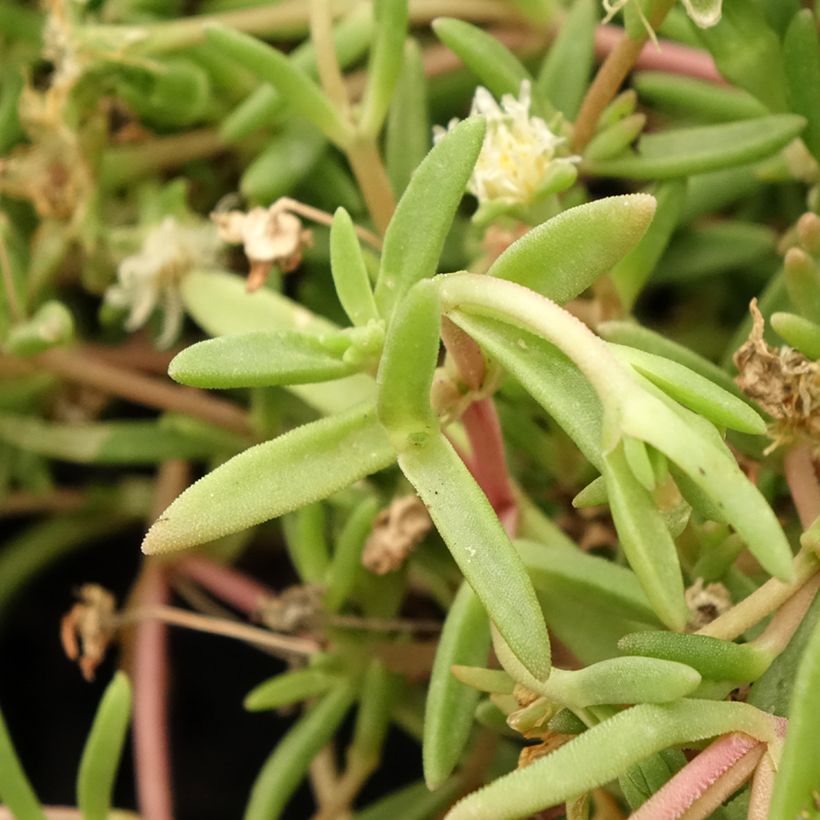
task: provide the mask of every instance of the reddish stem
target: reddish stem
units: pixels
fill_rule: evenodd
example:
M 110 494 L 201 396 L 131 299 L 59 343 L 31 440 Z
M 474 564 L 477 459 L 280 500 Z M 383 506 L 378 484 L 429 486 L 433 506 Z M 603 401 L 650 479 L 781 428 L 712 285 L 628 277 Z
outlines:
M 260 602 L 275 595 L 272 590 L 243 573 L 200 555 L 191 555 L 183 558 L 175 564 L 174 569 L 194 581 L 224 602 L 247 615 L 252 615 L 258 611 Z
M 168 704 L 168 627 L 158 620 L 144 620 L 136 625 L 133 652 L 134 708 L 133 736 L 138 798 L 141 815 L 152 820 L 173 820 L 171 770 L 167 722 Z M 146 563 L 135 596 L 137 606 L 167 605 L 171 596 L 164 569 L 156 560 L 148 559 Z
M 640 69 L 663 71 L 669 73 L 678 74 L 721 84 L 726 83 L 717 69 L 709 52 L 694 49 L 684 45 L 661 39 L 656 47 L 653 43 L 645 43 L 633 66 Z M 603 60 L 615 47 L 623 35 L 623 29 L 616 26 L 598 26 L 595 35 L 595 46 L 597 59 Z
M 760 746 L 760 741 L 742 733 L 732 733 L 716 740 L 669 780 L 666 784 L 651 797 L 631 816 L 631 820 L 657 820 L 680 817 L 694 803 L 707 792 L 710 786 L 716 782 L 747 755 Z
M 518 524 L 518 510 L 507 469 L 502 433 L 496 409 L 491 397 L 475 401 L 461 417 L 472 449 L 472 458 L 468 464 L 478 484 L 484 492 L 509 536 L 514 535 Z
M 807 529 L 820 515 L 820 487 L 817 480 L 812 455 L 812 448 L 805 442 L 794 445 L 786 454 L 784 460 L 784 473 L 803 529 Z

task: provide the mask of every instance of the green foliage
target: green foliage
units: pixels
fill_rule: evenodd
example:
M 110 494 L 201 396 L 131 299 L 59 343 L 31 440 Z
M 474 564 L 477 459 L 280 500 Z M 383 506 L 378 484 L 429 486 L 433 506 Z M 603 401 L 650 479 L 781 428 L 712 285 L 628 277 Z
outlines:
M 41 12 L 0 0 L 0 421 L 0 615 L 7 635 L 16 625 L 16 596 L 61 557 L 100 541 L 129 567 L 134 522 L 152 518 L 142 549 L 181 595 L 162 608 L 141 601 L 143 580 L 113 614 L 85 600 L 62 625 L 65 643 L 76 626 L 83 652 L 125 639 L 124 666 L 105 691 L 80 763 L 76 803 L 84 817 L 116 816 L 110 800 L 135 693 L 163 699 L 162 658 L 129 651 L 123 627 L 140 632 L 147 617 L 209 629 L 275 652 L 278 660 L 244 699 L 248 713 L 277 711 L 283 735 L 260 770 L 244 811 L 248 820 L 306 814 L 366 818 L 516 818 L 564 805 L 578 819 L 606 792 L 622 813 L 652 798 L 687 817 L 707 780 L 718 818 L 794 816 L 810 808 L 817 772 L 818 615 L 816 541 L 816 372 L 820 349 L 820 181 L 818 136 L 820 61 L 815 15 L 795 0 L 645 0 L 622 3 L 625 38 L 612 47 L 596 0 L 448 3 L 205 0 L 185 16 L 179 2 L 60 3 Z M 0 798 L 15 817 L 43 818 L 41 809 L 0 718 Z M 418 743 L 425 779 L 385 795 L 378 769 L 388 764 L 394 726 Z M 767 745 L 754 786 L 732 796 L 748 771 L 712 765 L 735 732 Z M 766 344 L 755 334 L 731 367 L 752 326 L 747 304 L 757 291 Z M 665 41 L 659 62 L 637 52 L 652 27 Z M 296 804 L 310 776 L 315 807 Z M 609 54 L 592 78 L 595 51 Z M 710 55 L 725 82 L 711 80 Z

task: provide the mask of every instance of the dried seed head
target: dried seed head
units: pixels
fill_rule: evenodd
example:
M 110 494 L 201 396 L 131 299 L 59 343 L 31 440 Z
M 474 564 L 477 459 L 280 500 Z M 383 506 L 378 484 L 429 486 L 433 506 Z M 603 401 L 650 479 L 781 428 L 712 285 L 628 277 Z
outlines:
M 814 441 L 820 440 L 820 364 L 808 359 L 801 353 L 787 346 L 775 349 L 763 340 L 764 320 L 754 299 L 749 307 L 753 317 L 753 326 L 748 339 L 735 354 L 734 361 L 739 373 L 735 381 L 747 395 L 754 399 L 776 420 L 771 434 L 774 441 L 769 450 L 793 438 L 795 434 L 805 434 Z
M 687 631 L 696 631 L 710 623 L 731 607 L 732 603 L 728 589 L 721 583 L 711 583 L 705 586 L 702 578 L 698 578 L 685 592 L 685 600 L 690 613 L 690 617 L 687 626 Z
M 84 678 L 89 682 L 94 679 L 96 669 L 104 659 L 105 654 L 114 634 L 114 618 L 116 603 L 114 596 L 102 587 L 94 584 L 83 584 L 78 593 L 79 602 L 61 619 L 60 633 L 61 643 L 66 654 L 72 661 L 77 661 Z
M 421 500 L 415 496 L 405 496 L 396 499 L 385 509 L 380 512 L 374 522 L 373 529 L 364 547 L 362 558 L 363 565 L 370 571 L 380 575 L 394 571 L 402 565 L 414 548 L 422 539 L 430 529 L 432 525 L 429 515 Z
M 255 290 L 262 286 L 271 269 L 275 264 L 284 273 L 290 272 L 301 264 L 303 248 L 310 246 L 311 231 L 303 229 L 301 220 L 278 202 L 267 208 L 258 207 L 246 212 L 235 210 L 225 212 L 215 211 L 211 216 L 223 241 L 230 244 L 241 244 L 250 264 L 250 272 L 248 280 L 248 291 Z

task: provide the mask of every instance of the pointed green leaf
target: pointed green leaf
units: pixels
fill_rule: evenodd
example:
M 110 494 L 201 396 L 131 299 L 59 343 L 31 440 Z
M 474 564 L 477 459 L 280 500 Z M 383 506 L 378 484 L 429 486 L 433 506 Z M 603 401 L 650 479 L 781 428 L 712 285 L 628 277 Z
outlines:
M 571 438 L 590 462 L 600 470 L 601 458 L 602 416 L 600 402 L 594 391 L 575 365 L 554 346 L 535 335 L 490 318 L 453 311 L 448 317 L 464 330 L 517 379 L 533 397 Z
M 431 150 L 414 173 L 398 205 L 385 235 L 379 276 L 375 294 L 377 304 L 383 316 L 388 319 L 394 308 L 414 283 L 435 274 L 445 240 L 482 146 L 486 126 L 483 118 L 473 118 L 464 121 L 446 134 Z
M 143 550 L 148 554 L 171 551 L 197 545 L 279 516 L 305 505 L 322 499 L 371 473 L 384 469 L 392 463 L 395 456 L 385 433 L 376 420 L 373 405 L 365 404 L 338 415 L 302 426 L 272 440 L 255 446 L 236 456 L 201 479 L 179 496 L 151 527 L 143 543 Z
M 286 55 L 262 41 L 233 29 L 211 23 L 206 30 L 206 38 L 213 46 L 242 65 L 261 79 L 274 86 L 295 112 L 309 120 L 338 146 L 348 145 L 353 137 L 352 129 L 314 81 L 305 73 L 291 62 Z
M 598 5 L 596 0 L 581 0 L 572 5 L 556 37 L 551 43 L 540 69 L 536 82 L 536 94 L 545 98 L 570 121 L 575 119 L 589 82 L 594 60 L 594 35 L 598 20 Z
M 339 677 L 321 668 L 308 667 L 283 673 L 267 680 L 254 687 L 246 696 L 243 704 L 245 709 L 253 712 L 278 709 L 322 695 L 339 682 Z
M 642 101 L 654 108 L 706 122 L 728 122 L 765 116 L 768 112 L 764 105 L 748 93 L 731 86 L 720 85 L 709 81 L 658 71 L 642 71 L 635 74 L 632 82 Z
M 434 20 L 432 26 L 437 37 L 461 59 L 493 96 L 499 99 L 506 93 L 518 97 L 522 82 L 533 82 L 531 75 L 516 57 L 494 37 L 476 26 L 453 18 L 441 17 Z
M 335 212 L 331 229 L 330 242 L 331 267 L 334 284 L 341 304 L 353 324 L 358 326 L 365 325 L 371 320 L 378 320 L 379 316 L 361 249 L 352 219 L 344 208 L 338 208 Z
M 647 596 L 659 618 L 671 629 L 681 631 L 686 624 L 688 613 L 683 594 L 683 582 L 676 549 L 662 516 L 646 489 L 637 481 L 630 470 L 621 444 L 614 450 L 605 454 L 603 464 L 609 501 L 621 545 L 629 563 L 639 579 Z
M 328 612 L 337 612 L 354 589 L 357 577 L 362 570 L 361 557 L 366 540 L 371 532 L 374 519 L 379 510 L 379 500 L 371 496 L 360 503 L 350 514 L 336 541 L 335 549 L 328 572 L 323 605 Z
M 743 394 L 734 382 L 729 374 L 714 363 L 686 347 L 634 322 L 620 321 L 609 321 L 598 324 L 597 331 L 605 340 L 621 345 L 627 345 L 678 363 L 700 375 L 737 397 L 742 398 Z
M 241 194 L 252 202 L 265 206 L 279 198 L 290 194 L 311 172 L 327 149 L 326 139 L 312 124 L 294 118 L 272 137 L 265 148 L 244 168 L 239 185 Z
M 741 681 L 757 680 L 769 666 L 770 658 L 751 644 L 742 645 L 712 637 L 694 634 L 678 634 L 656 631 L 631 633 L 620 640 L 618 646 L 621 651 L 627 654 L 664 659 L 686 663 L 711 680 Z
M 397 449 L 421 446 L 426 438 L 438 431 L 438 420 L 431 406 L 430 393 L 439 354 L 440 310 L 437 286 L 432 281 L 422 281 L 413 286 L 397 308 L 386 341 L 377 379 L 379 390 L 377 405 L 379 419 L 388 431 Z
M 685 421 L 687 411 L 676 412 L 654 396 L 646 395 L 639 401 L 629 402 L 621 421 L 624 432 L 642 439 L 664 454 L 713 500 L 725 518 L 737 531 L 766 570 L 783 580 L 792 576 L 792 552 L 774 513 L 759 491 L 745 476 L 729 452 L 723 445 L 715 442 Z M 693 422 L 700 417 L 692 415 Z
M 399 195 L 405 190 L 414 171 L 419 165 L 430 148 L 431 131 L 428 110 L 426 81 L 420 47 L 414 39 L 408 39 L 405 45 L 402 71 L 398 81 L 388 115 L 385 145 L 385 165 L 393 190 Z
M 572 208 L 532 229 L 508 248 L 489 268 L 489 275 L 519 283 L 561 304 L 579 295 L 600 276 L 606 273 L 637 244 L 649 226 L 655 210 L 655 199 L 644 193 L 605 198 Z M 588 241 L 594 235 L 595 242 Z
M 0 419 L 0 438 L 26 450 L 61 460 L 77 463 L 118 464 L 152 464 L 172 458 L 197 459 L 207 458 L 217 452 L 225 452 L 225 447 L 216 447 L 213 442 L 199 436 L 189 435 L 155 422 L 131 421 L 62 424 L 46 422 L 37 417 L 2 415 Z M 237 437 L 237 443 L 241 448 L 243 441 Z
M 404 39 L 406 35 L 408 18 L 407 0 L 374 0 L 376 29 L 367 70 L 367 82 L 361 104 L 360 130 L 367 136 L 374 137 L 379 133 L 390 103 L 402 65 Z
M 46 820 L 45 815 L 22 767 L 18 758 L 2 714 L 0 712 L 0 800 L 10 811 L 13 817 L 23 820 Z
M 442 436 L 435 436 L 420 450 L 408 450 L 399 456 L 399 465 L 419 494 L 460 569 L 520 662 L 538 679 L 545 679 L 550 669 L 549 640 L 540 607 L 523 565 L 488 501 L 451 445 Z
M 772 112 L 787 110 L 785 98 L 786 94 L 786 82 L 784 74 L 782 46 L 779 34 L 774 31 L 766 19 L 762 6 L 767 0 L 751 3 L 746 0 L 723 0 L 722 17 L 717 26 L 697 31 L 701 40 L 711 53 L 720 72 L 729 82 L 748 91 L 756 97 Z M 789 0 L 774 0 L 780 5 L 785 5 Z
M 765 740 L 773 739 L 774 731 L 769 717 L 744 703 L 725 703 L 694 700 L 685 700 L 675 704 L 658 705 L 654 704 L 639 705 L 622 711 L 584 732 L 565 745 L 525 767 L 503 776 L 461 800 L 447 815 L 448 820 L 513 820 L 533 814 L 609 782 L 649 756 L 673 745 L 702 740 L 732 731 L 744 731 Z
M 306 585 L 322 585 L 329 563 L 329 554 L 326 531 L 326 518 L 325 509 L 320 501 L 303 507 L 283 517 L 282 522 L 288 553 L 300 579 Z
M 816 753 L 820 714 L 820 625 L 816 625 L 807 643 L 796 677 L 789 712 L 789 724 L 775 782 L 769 814 L 773 818 L 800 817 L 807 809 L 810 813 L 816 806 L 817 787 L 820 782 L 820 758 Z
M 646 115 L 642 113 L 635 113 L 621 119 L 611 125 L 599 130 L 584 149 L 584 156 L 589 161 L 604 161 L 621 156 L 642 132 L 646 124 Z
M 771 315 L 770 323 L 772 327 L 785 342 L 798 350 L 810 359 L 815 360 L 820 359 L 820 325 L 801 316 L 786 312 L 777 312 Z
M 287 297 L 265 288 L 249 293 L 242 278 L 222 271 L 193 271 L 182 279 L 181 293 L 186 309 L 192 317 L 209 335 L 218 336 L 244 333 L 253 331 L 296 330 L 317 335 L 337 329 L 333 323 L 315 314 Z
M 220 271 L 193 271 L 183 278 L 179 291 L 188 314 L 211 336 L 238 334 L 255 331 L 290 330 L 314 334 L 328 333 L 337 329 L 334 324 L 284 296 L 265 288 L 248 294 L 242 278 Z M 289 390 L 324 414 L 340 412 L 369 397 L 375 398 L 375 381 L 365 374 L 357 374 L 328 384 L 292 386 Z
M 473 723 L 473 715 L 480 694 L 454 677 L 452 673 L 453 664 L 479 666 L 486 663 L 490 645 L 489 626 L 484 608 L 467 583 L 463 583 L 448 613 L 439 642 L 429 684 L 426 703 L 423 748 L 424 779 L 431 790 L 436 788 L 448 778 L 458 763 L 467 744 Z
M 220 135 L 227 142 L 237 142 L 260 128 L 271 128 L 287 116 L 288 109 L 286 101 L 275 87 L 262 83 L 219 123 Z M 357 62 L 370 46 L 373 32 L 373 16 L 370 4 L 359 4 L 333 28 L 333 42 L 340 67 L 344 69 Z M 318 76 L 315 50 L 310 40 L 306 40 L 287 55 L 296 69 L 299 69 L 315 80 Z
M 754 435 L 764 435 L 766 430 L 766 422 L 750 406 L 711 381 L 683 365 L 665 358 L 630 347 L 612 345 L 620 360 L 627 362 L 659 388 L 680 403 L 718 425 Z
M 97 711 L 91 731 L 86 742 L 79 768 L 77 784 L 77 796 L 78 806 L 85 820 L 106 820 L 109 816 L 113 790 L 130 720 L 132 696 L 130 683 L 124 672 L 117 672 L 105 691 Z
M 808 123 L 802 138 L 807 147 L 816 159 L 820 160 L 820 42 L 815 17 L 807 7 L 798 12 L 794 17 L 786 32 L 783 43 L 784 66 L 787 82 L 787 94 L 792 110 L 806 118 Z
M 428 820 L 432 817 L 437 817 L 450 805 L 464 787 L 462 780 L 453 777 L 439 788 L 431 792 L 423 781 L 411 784 L 382 798 L 352 815 L 355 820 L 408 820 Z
M 625 308 L 629 309 L 652 274 L 678 224 L 685 199 L 687 186 L 685 180 L 673 180 L 656 186 L 653 191 L 657 204 L 657 209 L 653 220 L 647 231 L 635 247 L 615 265 L 611 272 L 611 279 Z
M 355 372 L 360 368 L 333 354 L 321 337 L 297 331 L 256 332 L 219 337 L 194 344 L 177 354 L 169 366 L 169 377 L 182 384 L 208 388 L 257 387 L 319 382 L 342 377 Z
M 287 803 L 305 776 L 311 761 L 320 750 L 333 736 L 355 698 L 355 684 L 351 681 L 340 681 L 337 686 L 306 712 L 288 731 L 265 762 L 253 785 L 248 803 L 245 809 L 244 820 L 274 820 L 281 817 Z
M 666 179 L 697 174 L 749 163 L 772 155 L 798 136 L 805 127 L 806 120 L 798 115 L 783 114 L 724 124 L 673 130 L 647 135 L 640 140 L 637 153 L 608 161 L 583 163 L 583 168 L 587 173 L 607 177 L 623 177 L 637 179 Z

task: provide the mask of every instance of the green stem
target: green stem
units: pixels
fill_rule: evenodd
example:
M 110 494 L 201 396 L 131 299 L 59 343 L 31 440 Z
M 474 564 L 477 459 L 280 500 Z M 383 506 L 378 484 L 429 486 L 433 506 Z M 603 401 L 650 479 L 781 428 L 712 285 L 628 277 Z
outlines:
M 783 605 L 815 575 L 820 566 L 812 551 L 804 549 L 794 558 L 794 577 L 790 582 L 786 583 L 774 578 L 770 579 L 751 594 L 696 633 L 726 640 L 734 640 L 771 613 Z
M 573 148 L 577 151 L 583 150 L 589 142 L 593 135 L 601 114 L 617 93 L 650 37 L 646 31 L 640 38 L 634 38 L 626 33 L 607 57 L 597 73 L 585 96 L 576 119 L 573 136 Z M 673 5 L 675 0 L 660 0 L 649 15 L 648 24 L 653 29 L 660 25 Z
M 384 235 L 396 206 L 394 195 L 375 140 L 361 136 L 347 148 L 347 157 L 363 195 L 370 214 L 379 233 Z

